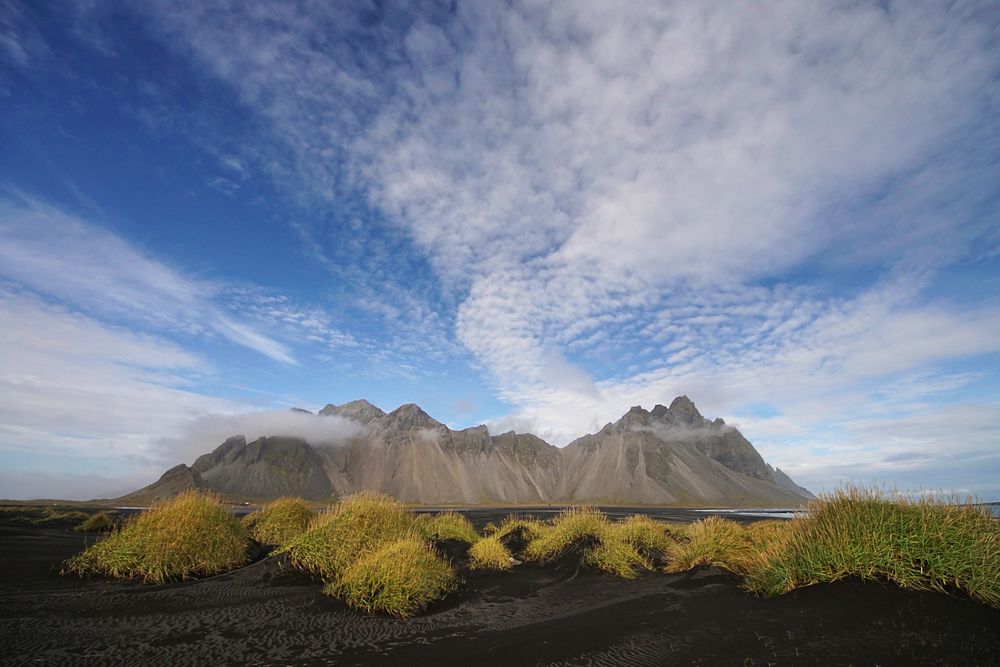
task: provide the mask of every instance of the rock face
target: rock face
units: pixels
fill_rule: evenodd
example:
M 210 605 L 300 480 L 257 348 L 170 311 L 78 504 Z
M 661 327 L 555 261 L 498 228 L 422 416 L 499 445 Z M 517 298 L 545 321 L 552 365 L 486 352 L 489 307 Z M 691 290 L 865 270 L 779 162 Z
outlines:
M 362 399 L 349 402 L 342 405 L 337 405 L 329 404 L 319 411 L 320 416 L 327 416 L 336 415 L 353 419 L 361 424 L 365 425 L 385 415 L 381 409 L 373 405 L 366 400 Z
M 816 496 L 803 487 L 797 484 L 786 474 L 778 468 L 768 465 L 768 469 L 772 474 L 774 480 L 777 485 L 783 488 L 791 490 L 808 499 L 816 499 Z
M 406 502 L 425 503 L 519 503 L 542 502 L 549 500 L 559 473 L 559 450 L 532 435 L 508 433 L 492 437 L 484 425 L 455 431 L 432 419 L 417 406 L 409 404 L 373 420 L 362 434 L 340 445 L 316 448 L 324 459 L 330 480 L 339 495 L 362 489 L 380 489 Z
M 371 488 L 383 491 L 405 502 L 429 504 L 595 503 L 716 505 L 721 506 L 798 506 L 813 496 L 778 470 L 770 467 L 739 431 L 720 420 L 708 421 L 686 396 L 680 396 L 667 407 L 658 404 L 650 411 L 634 406 L 621 419 L 560 449 L 531 434 L 505 433 L 491 436 L 485 425 L 454 431 L 432 418 L 415 404 L 403 405 L 388 414 L 364 400 L 323 407 L 319 416 L 337 415 L 358 421 L 365 428 L 333 445 L 313 446 L 300 439 L 278 436 L 261 438 L 248 444 L 242 436 L 231 437 L 213 451 L 197 459 L 190 469 L 178 465 L 154 485 L 135 493 L 162 492 L 158 487 L 172 473 L 171 488 L 186 481 L 233 496 L 263 498 L 292 494 L 319 500 Z
M 208 487 L 199 474 L 184 464 L 180 464 L 166 471 L 157 481 L 150 485 L 118 499 L 119 503 L 126 504 L 133 503 L 144 503 L 164 499 L 190 489 L 204 489 Z
M 668 408 L 658 404 L 651 412 L 636 406 L 615 423 L 606 425 L 600 432 L 574 440 L 562 452 L 566 466 L 555 496 L 576 502 L 736 505 L 800 505 L 804 496 L 776 484 L 765 462 L 738 430 L 727 425 L 720 419 L 713 421 L 704 418 L 685 395 L 675 399 Z
M 263 498 L 296 495 L 312 499 L 322 499 L 330 496 L 333 489 L 323 467 L 323 462 L 313 447 L 302 439 L 278 436 L 260 438 L 248 444 L 243 436 L 236 436 L 228 439 L 212 452 L 199 457 L 191 468 L 194 473 L 199 474 L 207 486 L 224 494 L 254 498 Z

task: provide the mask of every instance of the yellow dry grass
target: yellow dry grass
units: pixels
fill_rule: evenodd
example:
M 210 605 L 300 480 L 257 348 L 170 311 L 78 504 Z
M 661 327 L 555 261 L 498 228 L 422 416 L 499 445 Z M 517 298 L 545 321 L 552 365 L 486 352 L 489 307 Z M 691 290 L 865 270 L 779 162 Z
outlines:
M 415 520 L 415 528 L 427 539 L 437 542 L 448 540 L 458 540 L 472 545 L 481 538 L 468 519 L 462 515 L 452 511 L 442 513 L 434 514 L 419 514 Z
M 315 515 L 303 499 L 295 497 L 281 497 L 267 504 L 259 510 L 248 515 L 242 520 L 248 529 L 251 536 L 260 543 L 266 545 L 284 545 L 307 530 Z
M 414 534 L 413 516 L 389 496 L 375 492 L 365 491 L 344 498 L 326 511 L 314 518 L 308 530 L 293 539 L 283 547 L 282 551 L 287 552 L 291 564 L 297 568 L 331 581 L 356 560 L 380 548 L 386 544 Z
M 719 567 L 738 573 L 745 573 L 753 555 L 753 544 L 745 529 L 733 521 L 715 516 L 687 525 L 676 541 L 671 542 L 666 552 L 668 563 L 664 569 L 668 572 L 681 572 L 699 565 L 710 565 Z
M 327 584 L 325 590 L 336 595 L 352 606 L 367 612 L 380 612 L 401 617 L 411 616 L 445 595 L 455 587 L 456 576 L 449 564 L 443 561 L 427 543 L 416 537 L 407 537 L 389 543 L 355 561 L 334 581 Z
M 611 522 L 605 515 L 593 508 L 572 508 L 560 514 L 549 524 L 540 524 L 533 526 L 535 533 L 523 553 L 526 559 L 543 563 L 554 561 L 573 549 L 583 549 L 583 563 L 625 578 L 635 578 L 640 571 L 654 569 L 653 559 L 664 551 L 670 542 L 666 526 L 647 517 L 635 516 L 621 522 Z
M 985 508 L 930 498 L 914 500 L 868 488 L 848 487 L 810 506 L 810 515 L 789 521 L 770 543 L 761 546 L 759 559 L 747 574 L 747 588 L 762 595 L 777 595 L 802 586 L 854 576 L 866 579 L 885 579 L 912 590 L 935 590 L 960 589 L 976 600 L 1000 608 L 1000 523 Z
M 379 612 L 400 616 L 412 615 L 452 589 L 456 576 L 451 566 L 437 555 L 418 529 L 416 518 L 394 499 L 384 494 L 366 491 L 344 498 L 325 513 L 315 518 L 307 531 L 292 539 L 283 549 L 294 567 L 318 575 L 325 581 L 324 592 L 341 597 L 347 603 L 366 612 Z M 437 523 L 443 532 L 453 529 L 458 523 L 449 518 Z
M 469 550 L 469 568 L 475 570 L 508 570 L 512 569 L 511 559 L 512 555 L 495 534 L 490 536 L 482 538 L 471 546 Z
M 186 491 L 133 518 L 82 553 L 66 561 L 63 571 L 82 575 L 99 574 L 122 578 L 140 577 L 145 581 L 158 583 L 220 573 L 242 565 L 248 560 L 248 537 L 245 527 L 222 506 L 217 495 L 197 491 Z

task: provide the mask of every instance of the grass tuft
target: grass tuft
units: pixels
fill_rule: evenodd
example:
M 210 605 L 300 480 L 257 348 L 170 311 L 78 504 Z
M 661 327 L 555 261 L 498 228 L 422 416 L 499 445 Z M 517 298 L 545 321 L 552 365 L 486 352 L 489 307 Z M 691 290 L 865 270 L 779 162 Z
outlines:
M 467 518 L 453 511 L 436 514 L 419 514 L 415 520 L 415 527 L 426 539 L 436 542 L 448 540 L 458 540 L 472 545 L 479 540 L 480 536 Z
M 681 572 L 699 565 L 712 565 L 742 574 L 747 572 L 754 555 L 753 544 L 746 530 L 741 526 L 733 521 L 715 516 L 711 516 L 701 521 L 687 525 L 680 534 L 677 541 L 672 541 L 666 551 L 668 563 L 664 569 L 668 572 Z
M 536 532 L 523 552 L 526 559 L 544 563 L 553 561 L 575 549 L 583 550 L 583 563 L 628 579 L 637 577 L 637 571 L 654 569 L 653 559 L 661 554 L 667 547 L 669 540 L 666 526 L 646 517 L 634 516 L 622 522 L 610 522 L 603 513 L 591 508 L 574 508 L 559 514 L 550 525 L 541 524 L 534 526 Z
M 248 559 L 248 537 L 245 527 L 223 508 L 217 496 L 197 491 L 186 491 L 131 519 L 123 526 L 64 564 L 63 572 L 81 575 L 97 574 L 121 578 L 139 577 L 148 582 L 160 583 L 193 577 L 217 574 L 244 564 Z
M 389 543 L 354 562 L 333 582 L 327 584 L 324 591 L 336 595 L 352 606 L 370 613 L 379 612 L 401 617 L 411 616 L 445 595 L 455 587 L 456 577 L 450 565 L 437 556 L 432 547 L 418 537 L 407 537 Z
M 294 567 L 318 575 L 326 582 L 323 592 L 341 597 L 347 604 L 367 612 L 379 612 L 409 617 L 454 588 L 455 574 L 451 566 L 437 555 L 419 528 L 445 539 L 464 532 L 462 523 L 449 516 L 429 518 L 420 522 L 390 496 L 373 492 L 362 492 L 343 499 L 313 521 L 308 530 L 292 540 L 283 548 Z
M 35 525 L 57 525 L 62 524 L 79 525 L 86 521 L 90 517 L 87 513 L 79 511 L 66 511 L 50 508 L 46 508 L 41 519 L 34 521 Z
M 620 532 L 620 538 L 634 544 L 648 554 L 664 554 L 684 527 L 679 524 L 672 524 L 661 522 L 644 515 L 633 515 L 624 521 L 612 526 Z
M 298 569 L 317 575 L 328 581 L 332 581 L 358 559 L 363 557 L 387 544 L 409 536 L 414 532 L 412 515 L 388 495 L 369 491 L 359 493 L 346 497 L 315 518 L 307 531 L 292 539 L 282 550 L 288 553 L 291 564 Z
M 282 497 L 267 504 L 259 510 L 244 517 L 243 521 L 247 528 L 251 537 L 263 545 L 284 545 L 308 529 L 315 514 L 307 505 L 303 499 L 295 497 Z
M 469 550 L 469 567 L 473 570 L 512 570 L 512 555 L 496 534 L 482 538 L 471 546 Z
M 539 533 L 528 543 L 523 555 L 529 560 L 545 563 L 556 560 L 572 548 L 582 546 L 586 547 L 598 543 L 607 530 L 608 520 L 602 513 L 593 508 L 583 507 L 569 509 L 562 512 L 548 525 L 542 524 Z
M 535 539 L 543 533 L 547 528 L 547 524 L 536 519 L 523 518 L 519 518 L 513 515 L 508 515 L 501 523 L 499 527 L 494 526 L 492 531 L 485 532 L 488 535 L 494 535 L 502 540 L 517 535 L 521 537 L 527 542 Z
M 73 530 L 87 533 L 100 532 L 104 532 L 112 529 L 115 525 L 115 523 L 110 515 L 106 512 L 99 512 L 89 516 Z
M 887 579 L 907 589 L 944 591 L 950 588 L 963 589 L 972 599 L 1000 608 L 1000 523 L 983 507 L 952 504 L 933 499 L 914 500 L 886 495 L 874 489 L 848 487 L 812 505 L 810 515 L 789 521 L 782 535 L 762 551 L 758 564 L 746 576 L 748 590 L 765 595 L 777 595 L 798 587 L 853 576 L 865 579 Z
M 36 506 L 15 506 L 0 508 L 0 515 L 6 520 L 15 523 L 23 523 L 38 526 L 53 526 L 68 525 L 73 526 L 81 524 L 90 517 L 87 513 L 79 511 L 65 509 L 59 506 L 40 507 Z

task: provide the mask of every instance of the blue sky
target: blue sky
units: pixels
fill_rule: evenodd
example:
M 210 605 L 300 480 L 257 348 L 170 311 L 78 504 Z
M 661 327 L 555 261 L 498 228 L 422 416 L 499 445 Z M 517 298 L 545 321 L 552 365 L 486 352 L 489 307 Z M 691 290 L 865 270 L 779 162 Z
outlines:
M 451 426 L 531 431 L 560 446 L 641 404 L 649 407 L 687 393 L 706 415 L 737 424 L 768 460 L 817 492 L 847 479 L 1000 498 L 1000 71 L 997 6 L 988 2 L 774 3 L 750 8 L 723 2 L 652 3 L 221 3 L 0 3 L 0 497 L 91 497 L 129 490 L 210 448 L 229 433 L 317 427 L 290 423 L 285 410 L 365 397 L 387 410 L 412 401 Z

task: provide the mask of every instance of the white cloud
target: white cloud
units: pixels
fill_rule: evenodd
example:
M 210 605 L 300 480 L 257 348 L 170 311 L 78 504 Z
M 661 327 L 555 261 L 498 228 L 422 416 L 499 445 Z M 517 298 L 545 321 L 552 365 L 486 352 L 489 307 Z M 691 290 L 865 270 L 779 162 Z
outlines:
M 847 415 L 840 425 L 842 433 L 836 445 L 821 457 L 805 455 L 789 456 L 787 466 L 781 466 L 798 481 L 812 488 L 832 491 L 838 483 L 875 480 L 890 488 L 972 496 L 982 499 L 1000 498 L 1000 487 L 995 474 L 1000 461 L 997 445 L 1000 440 L 1000 428 L 995 419 L 1000 404 L 993 402 L 974 402 L 960 405 L 932 405 L 912 414 L 896 413 L 852 418 Z
M 22 195 L 0 199 L 0 382 L 0 454 L 10 472 L 32 460 L 46 470 L 40 478 L 51 482 L 75 476 L 111 479 L 110 489 L 128 487 L 138 478 L 156 477 L 177 456 L 167 439 L 209 414 L 219 424 L 230 414 L 246 412 L 251 406 L 206 394 L 203 387 L 214 380 L 215 368 L 184 345 L 220 338 L 292 367 L 298 366 L 287 341 L 327 350 L 358 346 L 355 339 L 335 327 L 329 314 L 318 308 L 299 309 L 288 297 L 251 286 L 234 286 L 185 275 L 141 251 L 108 230 L 87 223 L 63 211 Z M 33 495 L 60 495 L 59 486 L 30 490 Z M 95 485 L 81 480 L 65 488 L 94 489 Z M 0 489 L 0 496 L 22 493 Z
M 692 394 L 707 411 L 727 413 L 763 397 L 780 407 L 782 431 L 812 433 L 822 424 L 872 403 L 887 413 L 901 404 L 876 386 L 915 372 L 935 376 L 935 364 L 997 350 L 998 313 L 992 305 L 928 303 L 923 295 L 936 270 L 961 257 L 996 253 L 995 218 L 976 209 L 995 182 L 977 161 L 977 139 L 996 129 L 997 69 L 990 29 L 979 5 L 775 3 L 739 8 L 730 3 L 460 3 L 448 21 L 425 21 L 396 7 L 378 13 L 374 27 L 362 27 L 347 10 L 330 9 L 308 16 L 276 7 L 232 5 L 223 13 L 170 4 L 156 20 L 270 126 L 263 167 L 295 194 L 338 205 L 343 187 L 359 187 L 425 253 L 456 306 L 456 336 L 490 372 L 502 398 L 518 407 L 505 422 L 537 425 L 539 434 L 560 442 L 618 416 L 626 405 L 665 401 L 678 392 Z M 873 270 L 882 279 L 850 280 L 848 269 Z M 780 283 L 792 268 L 800 270 L 796 287 Z
M 0 276 L 83 309 L 106 316 L 122 317 L 159 330 L 177 330 L 196 335 L 215 334 L 285 364 L 296 363 L 287 346 L 225 315 L 213 301 L 223 286 L 210 281 L 189 278 L 142 252 L 115 234 L 33 199 L 20 197 L 0 200 Z
M 177 432 L 193 418 L 207 413 L 246 410 L 244 405 L 195 392 L 190 386 L 210 371 L 204 361 L 167 340 L 110 326 L 70 310 L 44 303 L 32 296 L 0 288 L 0 404 L 0 452 L 9 473 L 28 457 L 48 462 L 46 473 L 55 477 L 104 471 L 104 476 L 133 478 L 139 470 L 150 474 L 170 459 L 156 442 L 165 433 Z M 36 489 L 33 493 L 57 495 L 59 489 Z M 0 496 L 10 497 L 1 489 Z
M 359 433 L 363 429 L 360 424 L 352 420 L 337 416 L 321 416 L 286 410 L 249 412 L 238 414 L 211 414 L 194 419 L 173 435 L 159 439 L 158 446 L 169 452 L 175 461 L 190 463 L 198 456 L 212 450 L 232 435 L 244 435 L 249 443 L 263 436 L 280 436 L 301 438 L 315 445 L 325 445 L 338 443 Z

